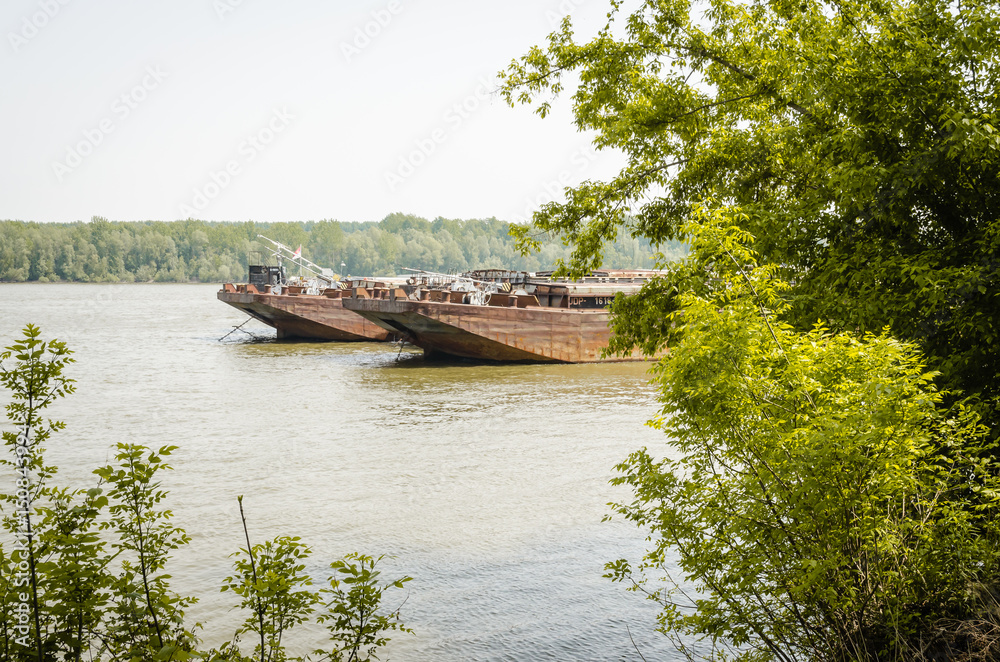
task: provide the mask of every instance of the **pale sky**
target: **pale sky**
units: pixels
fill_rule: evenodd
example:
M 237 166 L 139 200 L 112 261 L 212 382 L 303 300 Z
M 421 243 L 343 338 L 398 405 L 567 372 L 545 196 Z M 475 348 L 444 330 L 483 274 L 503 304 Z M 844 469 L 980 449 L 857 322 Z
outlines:
M 526 107 L 510 109 L 495 92 L 497 72 L 553 31 L 564 14 L 572 12 L 582 34 L 591 34 L 604 22 L 607 0 L 360 0 L 339 2 L 315 0 L 4 0 L 0 12 L 0 220 L 77 221 L 97 215 L 118 221 L 196 219 L 238 221 L 377 220 L 395 211 L 428 217 L 526 219 L 537 205 L 560 196 L 563 185 L 610 177 L 623 163 L 621 155 L 593 152 L 589 137 L 576 131 L 566 102 L 544 121 Z

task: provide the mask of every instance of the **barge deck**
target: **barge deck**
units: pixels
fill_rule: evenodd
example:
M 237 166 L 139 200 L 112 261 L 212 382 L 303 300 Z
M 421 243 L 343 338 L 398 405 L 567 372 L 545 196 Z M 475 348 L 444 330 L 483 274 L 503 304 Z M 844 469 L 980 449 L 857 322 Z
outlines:
M 424 349 L 427 355 L 446 355 L 480 360 L 518 362 L 584 363 L 612 361 L 639 361 L 647 358 L 638 352 L 625 356 L 603 356 L 610 339 L 610 313 L 606 308 L 617 295 L 626 295 L 636 292 L 650 275 L 636 276 L 625 277 L 607 276 L 586 281 L 562 282 L 545 279 L 524 278 L 513 292 L 499 288 L 502 284 L 479 281 L 472 277 L 453 277 L 450 283 L 415 283 L 413 291 L 391 288 L 348 292 L 342 299 L 344 308 Z

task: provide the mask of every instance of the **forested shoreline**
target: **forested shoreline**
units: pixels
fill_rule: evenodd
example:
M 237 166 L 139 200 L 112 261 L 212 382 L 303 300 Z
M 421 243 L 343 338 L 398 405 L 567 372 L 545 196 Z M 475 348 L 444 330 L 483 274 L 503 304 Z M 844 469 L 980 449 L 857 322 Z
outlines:
M 544 241 L 540 251 L 530 256 L 521 255 L 508 231 L 511 224 L 493 218 L 464 220 L 438 218 L 432 221 L 396 212 L 377 222 L 342 222 L 330 220 L 282 223 L 182 221 L 113 222 L 96 216 L 90 222 L 48 223 L 0 220 L 0 282 L 218 282 L 245 279 L 249 253 L 265 248 L 256 236 L 264 235 L 295 248 L 301 245 L 305 256 L 322 266 L 353 275 L 398 274 L 404 267 L 452 273 L 481 268 L 503 268 L 531 271 L 548 270 L 570 253 L 560 241 Z M 654 250 L 647 241 L 624 236 L 606 251 L 604 266 L 609 268 L 652 267 Z M 660 248 L 669 255 L 680 256 L 685 251 L 678 242 Z

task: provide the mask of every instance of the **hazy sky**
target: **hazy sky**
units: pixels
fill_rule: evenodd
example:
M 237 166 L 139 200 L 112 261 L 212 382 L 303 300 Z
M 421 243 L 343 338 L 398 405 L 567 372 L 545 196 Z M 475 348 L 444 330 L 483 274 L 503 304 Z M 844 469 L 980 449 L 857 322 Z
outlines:
M 566 103 L 544 121 L 526 107 L 510 109 L 495 92 L 497 72 L 551 32 L 568 10 L 578 19 L 581 33 L 591 34 L 604 20 L 606 0 L 376 0 L 372 1 L 270 0 L 4 0 L 0 13 L 3 43 L 0 47 L 0 219 L 75 221 L 98 215 L 114 220 L 172 220 L 191 217 L 213 220 L 299 221 L 329 218 L 346 221 L 378 220 L 395 210 L 428 217 L 525 219 L 538 204 L 560 195 L 563 184 L 611 175 L 621 163 L 621 156 L 593 152 L 587 135 L 576 132 Z

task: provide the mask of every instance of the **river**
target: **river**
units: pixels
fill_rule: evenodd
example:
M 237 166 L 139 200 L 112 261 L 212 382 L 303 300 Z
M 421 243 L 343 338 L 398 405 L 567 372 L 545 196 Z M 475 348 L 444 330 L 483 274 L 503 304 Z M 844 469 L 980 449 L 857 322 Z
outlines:
M 644 548 L 644 534 L 626 521 L 602 522 L 609 501 L 629 499 L 628 491 L 608 485 L 615 464 L 643 445 L 663 451 L 663 435 L 643 425 L 657 410 L 643 364 L 505 366 L 425 362 L 418 351 L 382 344 L 291 343 L 257 340 L 236 332 L 223 343 L 218 340 L 245 317 L 216 299 L 214 285 L 0 284 L 0 343 L 8 346 L 27 322 L 40 326 L 45 337 L 66 340 L 78 361 L 68 369 L 79 390 L 50 409 L 50 415 L 68 425 L 50 441 L 46 458 L 61 468 L 56 483 L 88 487 L 97 481 L 91 470 L 110 460 L 116 442 L 179 446 L 164 482 L 176 520 L 193 538 L 170 565 L 174 590 L 201 597 L 188 615 L 205 626 L 199 635 L 211 646 L 230 637 L 239 620 L 233 595 L 218 590 L 231 568 L 229 554 L 244 544 L 236 497 L 242 493 L 253 542 L 281 535 L 299 536 L 314 550 L 307 570 L 322 582 L 329 562 L 352 551 L 395 557 L 385 563 L 385 576 L 408 574 L 415 579 L 388 601 L 408 597 L 401 613 L 414 635 L 395 634 L 384 658 L 397 661 L 546 660 L 641 660 L 678 659 L 663 636 L 654 631 L 657 606 L 602 578 L 604 562 L 623 557 L 637 559 Z M 314 626 L 289 632 L 290 653 L 310 651 L 322 633 Z M 273 339 L 273 331 L 255 322 L 244 328 Z

